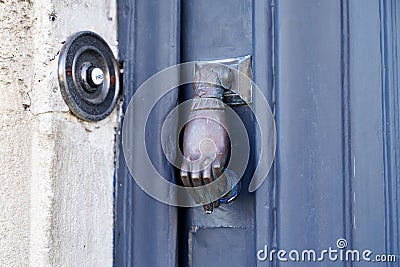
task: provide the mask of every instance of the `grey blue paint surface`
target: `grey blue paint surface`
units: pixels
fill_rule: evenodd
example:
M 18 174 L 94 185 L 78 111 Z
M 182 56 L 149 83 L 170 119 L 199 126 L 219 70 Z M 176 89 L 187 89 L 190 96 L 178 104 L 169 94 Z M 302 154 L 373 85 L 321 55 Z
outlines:
M 125 109 L 129 99 L 142 82 L 161 69 L 184 61 L 221 59 L 249 54 L 253 55 L 253 77 L 269 101 L 276 115 L 277 135 L 277 153 L 273 171 L 259 190 L 252 194 L 246 192 L 246 185 L 238 199 L 207 217 L 200 208 L 180 209 L 162 204 L 146 195 L 131 179 L 121 154 L 117 163 L 116 182 L 115 266 L 189 266 L 261 266 L 367 266 L 398 266 L 399 258 L 396 263 L 326 261 L 322 262 L 258 262 L 256 252 L 264 247 L 293 250 L 337 248 L 336 241 L 343 237 L 348 243 L 347 249 L 370 250 L 377 254 L 399 254 L 399 218 L 398 207 L 400 170 L 398 69 L 400 7 L 397 1 L 371 0 L 336 0 L 214 1 L 144 0 L 128 1 L 118 0 L 120 60 L 124 61 L 124 83 Z M 152 140 L 157 140 L 162 120 L 179 101 L 191 97 L 190 87 L 184 87 L 166 97 L 153 113 L 147 132 Z M 256 160 L 260 135 L 251 114 L 244 106 L 237 109 L 249 132 L 252 150 L 252 161 L 244 178 L 245 184 Z M 173 182 L 176 178 L 175 171 L 163 158 L 160 144 L 156 141 L 148 148 L 154 163 Z M 132 151 L 138 158 L 138 167 L 143 151 Z

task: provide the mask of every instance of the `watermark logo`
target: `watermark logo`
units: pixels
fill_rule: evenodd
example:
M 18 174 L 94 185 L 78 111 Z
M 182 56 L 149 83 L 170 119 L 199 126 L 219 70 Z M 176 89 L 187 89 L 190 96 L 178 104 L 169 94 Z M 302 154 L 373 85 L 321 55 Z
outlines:
M 149 118 L 152 111 L 158 102 L 169 93 L 179 87 L 193 82 L 193 75 L 196 62 L 188 62 L 164 69 L 146 80 L 136 91 L 129 104 L 125 114 L 122 131 L 122 143 L 123 151 L 128 168 L 135 182 L 150 196 L 166 204 L 183 207 L 193 207 L 202 205 L 202 203 L 195 203 L 192 197 L 193 190 L 206 190 L 215 186 L 219 179 L 208 184 L 196 188 L 179 186 L 169 181 L 154 166 L 147 150 L 146 141 L 146 125 L 150 123 Z M 274 117 L 263 93 L 257 85 L 243 73 L 238 72 L 240 79 L 248 80 L 253 89 L 253 103 L 248 103 L 258 127 L 260 138 L 258 155 L 259 159 L 248 189 L 250 193 L 256 191 L 266 178 L 272 165 L 275 155 L 276 131 Z M 178 105 L 166 116 L 162 126 L 161 135 L 161 142 L 163 154 L 171 165 L 180 168 L 184 158 L 179 148 L 179 134 L 187 123 L 192 105 L 192 99 Z M 224 105 L 225 113 L 229 125 L 228 134 L 231 142 L 230 159 L 225 169 L 235 173 L 239 180 L 243 175 L 249 161 L 250 149 L 249 138 L 245 126 L 240 118 L 231 107 Z M 225 191 L 213 197 L 212 202 L 223 196 L 236 185 L 232 184 Z
M 343 249 L 347 247 L 348 245 L 347 240 L 343 238 L 341 238 L 337 240 L 336 244 L 339 249 Z
M 257 252 L 257 257 L 258 261 L 267 261 L 271 262 L 275 261 L 286 262 L 327 262 L 325 261 L 336 262 L 338 261 L 343 262 L 397 262 L 397 256 L 389 254 L 375 254 L 369 249 L 361 250 L 353 249 L 349 249 L 347 239 L 341 238 L 336 241 L 336 247 L 329 247 L 329 248 L 320 250 L 310 249 L 299 250 L 295 249 L 290 250 L 280 249 L 269 249 L 267 245 L 262 249 Z

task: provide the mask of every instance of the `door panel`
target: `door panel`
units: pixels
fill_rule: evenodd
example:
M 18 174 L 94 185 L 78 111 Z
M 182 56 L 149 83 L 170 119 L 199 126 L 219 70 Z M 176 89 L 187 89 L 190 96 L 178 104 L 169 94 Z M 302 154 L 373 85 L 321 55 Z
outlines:
M 341 5 L 340 1 L 287 1 L 278 1 L 276 14 L 278 27 L 276 59 L 278 63 L 277 70 L 277 88 L 276 119 L 278 136 L 277 147 L 277 180 L 278 186 L 277 229 L 278 247 L 287 250 L 296 249 L 300 250 L 313 249 L 320 251 L 335 244 L 337 239 L 344 238 L 346 223 L 343 210 L 346 206 L 344 192 L 347 177 L 343 175 L 344 167 L 342 158 L 345 148 L 342 143 L 343 137 L 342 110 L 342 67 L 341 54 L 342 46 Z M 280 266 L 313 266 L 308 262 L 280 263 Z M 344 266 L 341 262 L 332 263 L 326 262 L 323 266 Z
M 366 1 L 361 9 L 360 3 L 349 1 L 349 33 L 352 37 L 350 45 L 351 53 L 349 59 L 349 72 L 353 74 L 349 83 L 351 104 L 350 110 L 351 114 L 351 134 L 352 138 L 351 147 L 352 184 L 353 208 L 353 247 L 367 247 L 374 251 L 381 252 L 385 249 L 385 194 L 383 146 L 383 133 L 381 128 L 384 124 L 382 115 L 382 86 L 381 59 L 380 18 L 379 1 Z M 364 55 L 368 53 L 368 60 Z M 361 263 L 355 266 L 362 266 Z
M 189 243 L 192 250 L 189 258 L 190 266 L 255 266 L 254 255 L 254 247 L 252 239 L 248 238 L 249 234 L 249 230 L 244 228 L 220 227 L 201 227 L 192 231 L 189 237 Z M 229 258 L 227 258 L 227 246 L 229 246 Z
M 181 248 L 189 254 L 187 262 L 195 266 L 207 266 L 206 262 L 215 266 L 256 266 L 255 254 L 254 209 L 254 195 L 247 192 L 248 185 L 254 168 L 254 128 L 251 110 L 246 107 L 234 108 L 244 123 L 250 137 L 251 154 L 248 168 L 242 180 L 242 192 L 236 200 L 229 204 L 223 204 L 210 215 L 206 215 L 202 207 L 183 210 L 183 217 L 186 221 L 187 227 L 180 237 Z M 234 58 L 252 54 L 252 1 L 234 0 L 217 1 L 209 0 L 203 1 L 190 0 L 182 2 L 181 53 L 181 62 L 200 60 L 213 60 Z M 184 99 L 191 98 L 193 94 L 192 86 L 188 85 L 181 90 Z M 227 248 L 230 252 L 227 256 L 226 252 Z M 184 249 L 187 244 L 188 250 Z
M 277 154 L 273 170 L 260 188 L 253 194 L 247 192 L 248 183 L 257 162 L 261 135 L 249 109 L 243 106 L 234 108 L 245 124 L 251 146 L 250 162 L 242 181 L 242 191 L 238 199 L 215 210 L 213 214 L 207 216 L 201 208 L 175 208 L 160 203 L 145 194 L 131 179 L 120 150 L 117 164 L 116 183 L 115 266 L 247 266 L 365 266 L 365 262 L 326 261 L 322 262 L 276 262 L 257 260 L 257 252 L 263 248 L 293 250 L 337 248 L 336 241 L 341 238 L 346 239 L 348 249 L 370 250 L 377 254 L 399 254 L 399 218 L 398 207 L 400 166 L 399 159 L 400 148 L 398 74 L 400 6 L 395 0 L 334 0 L 330 1 L 310 0 L 295 1 L 289 0 L 222 0 L 218 1 L 172 0 L 119 0 L 119 36 L 120 58 L 124 63 L 124 110 L 138 86 L 157 71 L 180 62 L 223 59 L 248 55 L 252 56 L 253 78 L 269 102 L 276 118 L 277 134 Z M 178 102 L 192 97 L 193 90 L 189 84 L 162 99 L 153 112 L 146 134 L 153 141 L 148 146 L 153 163 L 171 182 L 176 180 L 176 170 L 165 161 L 159 140 L 161 122 Z M 371 266 L 398 266 L 398 262 L 377 263 L 369 262 Z M 138 169 L 143 151 L 133 151 Z M 133 145 L 135 129 L 131 129 Z
M 182 1 L 181 52 L 182 58 L 182 62 L 193 60 L 206 60 L 230 58 L 252 54 L 252 1 L 248 0 L 244 1 L 233 0 L 213 1 L 209 0 L 203 1 L 196 1 L 190 0 L 188 1 Z
M 177 262 L 176 254 L 177 244 L 176 240 L 177 230 L 177 208 L 166 205 L 147 195 L 133 180 L 126 166 L 122 150 L 120 150 L 117 165 L 116 193 L 115 254 L 115 266 L 176 266 Z M 119 48 L 120 58 L 124 63 L 124 74 L 123 79 L 125 100 L 123 104 L 123 110 L 125 111 L 133 94 L 141 84 L 153 74 L 167 67 L 179 63 L 179 32 L 177 31 L 179 23 L 179 1 L 171 0 L 164 1 L 150 0 L 122 1 L 118 2 L 119 12 Z M 146 132 L 147 147 L 148 152 L 153 164 L 166 179 L 175 182 L 174 169 L 167 161 L 162 151 L 160 138 L 156 137 L 160 135 L 163 118 L 176 106 L 178 99 L 177 92 L 172 92 L 168 97 L 161 99 L 151 114 L 152 123 L 147 125 Z M 134 159 L 138 159 L 134 162 L 135 168 L 141 168 L 144 151 L 132 151 Z M 130 134 L 133 138 L 127 141 L 133 145 L 136 141 L 134 132 L 140 129 L 132 127 Z M 140 110 L 135 110 L 134 115 L 142 116 Z M 117 140 L 121 143 L 121 130 Z

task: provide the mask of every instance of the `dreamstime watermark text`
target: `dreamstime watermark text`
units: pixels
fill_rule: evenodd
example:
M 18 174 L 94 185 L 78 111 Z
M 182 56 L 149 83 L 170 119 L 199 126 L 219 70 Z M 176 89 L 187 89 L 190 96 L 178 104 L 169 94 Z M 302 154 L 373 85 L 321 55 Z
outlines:
M 388 254 L 375 254 L 370 249 L 360 250 L 348 248 L 348 243 L 346 239 L 341 238 L 336 241 L 336 247 L 330 247 L 326 249 L 318 250 L 310 249 L 298 250 L 294 249 L 290 250 L 278 249 L 269 249 L 267 245 L 262 249 L 257 252 L 257 259 L 260 261 L 267 261 L 271 262 L 275 261 L 286 262 L 320 262 L 329 261 L 334 262 L 338 261 L 345 262 L 397 262 L 397 256 Z

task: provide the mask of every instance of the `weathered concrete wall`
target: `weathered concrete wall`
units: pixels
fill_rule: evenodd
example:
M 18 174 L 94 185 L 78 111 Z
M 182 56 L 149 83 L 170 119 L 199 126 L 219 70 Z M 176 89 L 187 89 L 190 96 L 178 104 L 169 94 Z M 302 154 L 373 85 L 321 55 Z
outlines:
M 117 111 L 103 121 L 96 123 L 91 123 L 80 121 L 70 113 L 61 96 L 58 85 L 57 74 L 58 54 L 66 38 L 77 31 L 90 30 L 97 32 L 107 40 L 115 53 L 117 49 L 116 32 L 116 0 L 0 0 L 0 188 L 0 266 L 97 266 L 112 266 L 114 141 L 117 122 Z
M 33 74 L 32 67 L 34 59 L 33 50 L 32 21 L 33 13 L 32 4 L 28 2 L 20 2 L 14 3 L 3 1 L 0 5 L 0 211 L 0 266 L 8 266 L 27 265 L 29 260 L 30 216 L 30 189 L 31 173 L 32 121 L 35 117 L 24 109 L 29 103 L 29 99 L 27 94 L 32 87 Z

